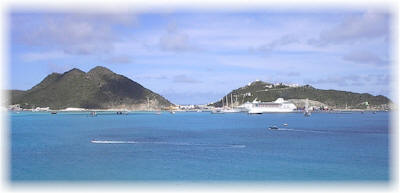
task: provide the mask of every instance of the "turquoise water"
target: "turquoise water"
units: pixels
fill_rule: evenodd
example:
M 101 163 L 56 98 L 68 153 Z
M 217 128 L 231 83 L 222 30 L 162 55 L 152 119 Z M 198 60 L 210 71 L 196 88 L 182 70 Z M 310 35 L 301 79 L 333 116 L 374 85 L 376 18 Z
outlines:
M 389 151 L 389 112 L 369 113 L 334 114 L 326 113 L 313 113 L 311 117 L 305 117 L 300 113 L 293 113 L 250 115 L 244 113 L 224 114 L 211 114 L 207 112 L 177 112 L 176 114 L 164 113 L 160 115 L 145 113 L 133 113 L 126 115 L 117 115 L 113 113 L 101 113 L 94 117 L 90 117 L 85 113 L 59 113 L 57 114 L 24 112 L 18 114 L 10 113 L 11 154 L 10 159 L 10 181 L 81 181 L 100 180 L 125 181 L 260 181 L 390 181 Z M 272 125 L 280 126 L 283 130 L 267 130 Z M 92 143 L 93 139 L 100 143 Z M 289 126 L 282 126 L 285 122 Z

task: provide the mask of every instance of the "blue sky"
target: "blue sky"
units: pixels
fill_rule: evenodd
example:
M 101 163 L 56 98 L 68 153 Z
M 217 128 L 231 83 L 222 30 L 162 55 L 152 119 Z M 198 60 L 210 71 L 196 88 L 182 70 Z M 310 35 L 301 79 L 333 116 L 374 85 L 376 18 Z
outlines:
M 26 90 L 37 84 L 51 72 L 63 72 L 75 67 L 87 71 L 98 65 L 104 66 L 115 72 L 126 76 L 177 104 L 202 104 L 216 101 L 230 91 L 257 79 L 273 83 L 280 82 L 286 83 L 309 84 L 317 88 L 342 90 L 390 96 L 391 48 L 390 13 L 374 10 L 298 11 L 282 11 L 254 10 L 237 12 L 190 12 L 180 11 L 164 13 L 64 13 L 38 12 L 33 13 L 13 11 L 10 15 L 10 89 Z

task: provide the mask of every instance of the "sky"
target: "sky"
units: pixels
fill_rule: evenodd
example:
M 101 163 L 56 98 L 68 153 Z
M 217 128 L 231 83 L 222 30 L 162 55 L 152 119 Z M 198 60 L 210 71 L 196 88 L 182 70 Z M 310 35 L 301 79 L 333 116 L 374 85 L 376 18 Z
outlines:
M 9 89 L 27 90 L 37 84 L 49 74 L 53 72 L 63 73 L 73 68 L 78 68 L 86 72 L 96 66 L 104 66 L 141 84 L 145 87 L 165 97 L 175 104 L 204 104 L 216 101 L 232 90 L 244 86 L 253 81 L 260 80 L 272 83 L 309 84 L 316 88 L 325 89 L 333 89 L 389 96 L 391 92 L 391 71 L 393 67 L 391 56 L 391 13 L 380 10 L 347 10 L 280 11 L 264 10 L 238 11 L 177 11 L 138 13 L 122 13 L 42 12 L 12 11 L 9 15 Z

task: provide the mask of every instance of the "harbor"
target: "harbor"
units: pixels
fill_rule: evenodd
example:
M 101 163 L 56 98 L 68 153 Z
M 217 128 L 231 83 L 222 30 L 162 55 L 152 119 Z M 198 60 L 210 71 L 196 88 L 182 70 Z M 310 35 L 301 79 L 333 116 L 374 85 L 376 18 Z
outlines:
M 213 114 L 236 113 L 261 114 L 266 113 L 303 113 L 310 114 L 311 112 L 326 113 L 355 112 L 387 112 L 391 110 L 391 107 L 383 108 L 370 108 L 368 107 L 364 109 L 344 108 L 333 109 L 333 108 L 326 106 L 313 106 L 309 105 L 308 99 L 286 100 L 282 98 L 277 98 L 275 101 L 265 102 L 258 101 L 257 98 L 251 102 L 248 101 L 241 104 L 233 100 L 232 95 L 229 102 L 228 97 L 224 98 L 221 108 L 209 104 L 197 105 L 177 105 L 161 108 L 150 108 L 150 103 L 147 104 L 147 108 L 135 110 L 127 109 L 90 109 L 71 107 L 63 109 L 50 109 L 50 107 L 39 107 L 28 109 L 21 108 L 18 104 L 8 106 L 7 110 L 13 112 L 48 112 L 54 114 L 65 112 L 106 112 L 119 114 L 138 113 L 148 112 L 157 114 L 163 112 L 168 112 L 172 114 L 176 112 L 208 112 Z M 305 102 L 298 102 L 303 101 Z

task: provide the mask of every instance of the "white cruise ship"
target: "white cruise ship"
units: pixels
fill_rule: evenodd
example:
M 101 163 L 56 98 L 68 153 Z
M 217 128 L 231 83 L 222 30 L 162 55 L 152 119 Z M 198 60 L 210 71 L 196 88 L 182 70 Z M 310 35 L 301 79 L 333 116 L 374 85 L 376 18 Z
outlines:
M 293 112 L 296 108 L 296 106 L 292 103 L 288 101 L 286 101 L 282 98 L 278 98 L 278 99 L 272 102 L 262 102 L 254 100 L 252 103 L 248 103 L 246 106 L 248 109 L 248 113 L 251 114 L 258 114 L 274 112 Z

